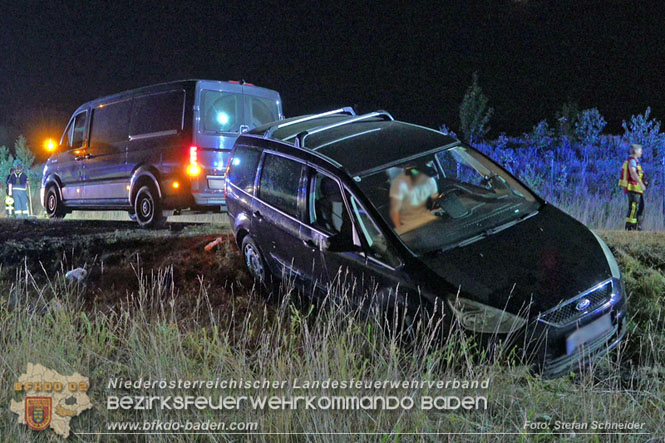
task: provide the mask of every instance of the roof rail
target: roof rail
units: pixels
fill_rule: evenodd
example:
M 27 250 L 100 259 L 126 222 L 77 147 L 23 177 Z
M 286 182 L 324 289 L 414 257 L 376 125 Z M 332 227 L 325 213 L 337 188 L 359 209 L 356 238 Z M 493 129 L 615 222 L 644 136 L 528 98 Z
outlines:
M 332 124 L 315 128 L 309 131 L 304 131 L 296 135 L 294 139 L 294 145 L 297 147 L 305 147 L 305 141 L 308 136 L 321 132 L 339 127 L 349 124 L 374 118 L 379 117 L 389 121 L 395 121 L 391 114 L 386 111 L 379 110 L 351 118 Z
M 276 130 L 296 124 L 315 119 L 332 115 L 345 114 L 353 116 L 357 115 L 355 111 L 352 107 L 345 107 L 337 109 L 317 114 L 310 115 L 305 117 L 290 121 L 282 123 L 272 127 L 265 133 L 264 138 L 269 138 Z

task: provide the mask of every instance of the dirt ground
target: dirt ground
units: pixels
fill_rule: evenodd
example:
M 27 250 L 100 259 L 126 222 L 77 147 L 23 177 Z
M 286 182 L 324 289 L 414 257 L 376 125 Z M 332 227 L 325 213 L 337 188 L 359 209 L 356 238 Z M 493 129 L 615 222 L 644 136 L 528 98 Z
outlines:
M 91 220 L 32 220 L 0 219 L 0 278 L 7 287 L 27 270 L 38 284 L 47 284 L 49 280 L 62 277 L 65 272 L 78 267 L 84 267 L 89 274 L 85 282 L 84 294 L 90 307 L 105 310 L 120 302 L 129 294 L 138 292 L 142 277 L 146 282 L 145 288 L 154 286 L 154 275 L 162 272 L 175 293 L 185 294 L 200 290 L 201 282 L 209 289 L 210 301 L 214 306 L 227 303 L 231 285 L 240 286 L 251 285 L 227 224 L 168 223 L 165 228 L 156 230 L 139 229 L 134 222 Z M 210 253 L 204 250 L 205 245 L 217 237 L 223 238 L 223 244 Z

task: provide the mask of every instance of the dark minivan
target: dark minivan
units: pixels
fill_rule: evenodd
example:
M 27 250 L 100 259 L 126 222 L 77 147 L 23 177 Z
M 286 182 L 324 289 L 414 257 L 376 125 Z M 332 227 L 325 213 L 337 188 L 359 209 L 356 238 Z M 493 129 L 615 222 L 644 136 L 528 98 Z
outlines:
M 238 135 L 254 127 L 283 118 L 280 95 L 274 91 L 242 82 L 228 82 L 209 80 L 184 80 L 148 86 L 100 98 L 82 105 L 74 113 L 62 136 L 58 152 L 50 157 L 45 166 L 42 185 L 42 202 L 49 217 L 60 218 L 75 209 L 94 210 L 125 210 L 144 227 L 159 225 L 171 213 L 185 209 L 201 211 L 219 211 L 224 204 L 224 174 L 229 154 Z
M 358 306 L 373 293 L 398 294 L 375 299 L 408 312 L 439 305 L 465 329 L 479 335 L 511 335 L 530 337 L 528 351 L 545 377 L 554 377 L 595 359 L 617 345 L 625 334 L 625 288 L 615 259 L 604 241 L 582 224 L 539 198 L 516 178 L 476 150 L 438 131 L 398 121 L 382 110 L 359 116 L 345 108 L 322 114 L 288 119 L 260 127 L 238 138 L 226 174 L 227 209 L 235 237 L 251 273 L 260 280 L 288 275 L 306 292 L 323 295 L 351 273 L 355 280 L 351 290 Z

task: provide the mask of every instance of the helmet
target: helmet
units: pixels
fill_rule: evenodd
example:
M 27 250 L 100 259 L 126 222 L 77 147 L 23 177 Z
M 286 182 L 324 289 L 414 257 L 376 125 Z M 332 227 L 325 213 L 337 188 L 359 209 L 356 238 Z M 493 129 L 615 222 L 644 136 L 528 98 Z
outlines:
M 5 200 L 5 204 L 8 206 L 10 206 L 14 204 L 14 199 L 10 196 L 6 196 Z

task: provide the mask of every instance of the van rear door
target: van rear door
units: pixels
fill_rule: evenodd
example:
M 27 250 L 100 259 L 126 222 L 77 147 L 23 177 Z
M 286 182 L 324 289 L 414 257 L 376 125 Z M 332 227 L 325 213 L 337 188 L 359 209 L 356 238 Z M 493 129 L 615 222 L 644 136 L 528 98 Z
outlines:
M 194 117 L 195 137 L 195 144 L 198 148 L 197 161 L 202 170 L 198 180 L 193 181 L 192 188 L 197 204 L 214 206 L 223 203 L 224 176 L 227 161 L 232 148 L 244 125 L 244 102 L 241 85 L 231 83 L 211 81 L 198 81 L 197 86 Z

